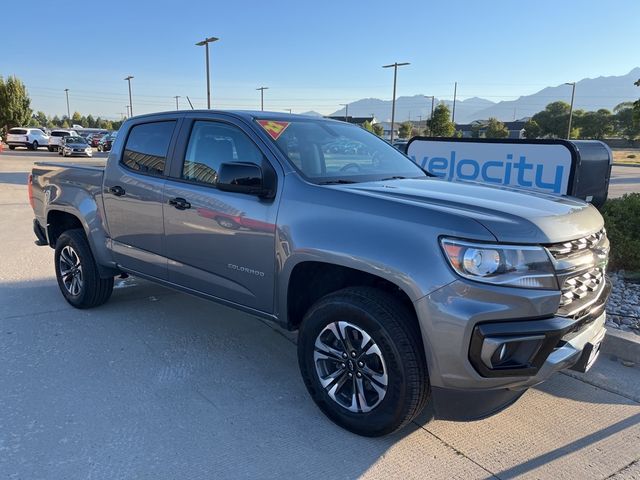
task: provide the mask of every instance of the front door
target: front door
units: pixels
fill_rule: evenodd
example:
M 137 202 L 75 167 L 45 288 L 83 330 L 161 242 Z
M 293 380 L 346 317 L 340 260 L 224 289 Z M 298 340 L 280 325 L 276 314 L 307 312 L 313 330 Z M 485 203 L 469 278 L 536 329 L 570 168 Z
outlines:
M 166 121 L 148 121 L 133 125 L 126 134 L 126 143 L 121 155 L 118 147 L 110 155 L 105 173 L 104 190 L 104 205 L 109 233 L 112 240 L 112 249 L 115 262 L 126 269 L 162 279 L 167 279 L 167 264 L 164 248 L 163 210 L 162 206 L 165 183 L 165 167 L 173 134 L 177 121 L 174 119 Z
M 216 188 L 217 171 L 222 163 L 251 162 L 273 170 L 272 165 L 251 137 L 251 133 L 230 122 L 192 119 L 185 120 L 183 153 L 176 152 L 175 161 L 179 166 L 167 180 L 164 192 L 164 212 L 165 238 L 170 281 L 185 287 L 264 312 L 273 312 L 275 260 L 275 229 L 277 206 L 276 200 L 265 200 L 252 195 L 221 191 Z

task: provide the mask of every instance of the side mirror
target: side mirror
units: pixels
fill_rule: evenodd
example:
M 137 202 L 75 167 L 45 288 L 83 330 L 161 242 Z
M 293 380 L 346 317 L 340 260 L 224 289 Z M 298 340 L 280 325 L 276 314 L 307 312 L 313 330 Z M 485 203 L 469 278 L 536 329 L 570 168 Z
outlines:
M 265 185 L 263 174 L 261 167 L 252 163 L 222 163 L 219 168 L 216 185 L 219 190 L 254 195 L 261 197 L 271 198 L 275 193 L 271 187 Z

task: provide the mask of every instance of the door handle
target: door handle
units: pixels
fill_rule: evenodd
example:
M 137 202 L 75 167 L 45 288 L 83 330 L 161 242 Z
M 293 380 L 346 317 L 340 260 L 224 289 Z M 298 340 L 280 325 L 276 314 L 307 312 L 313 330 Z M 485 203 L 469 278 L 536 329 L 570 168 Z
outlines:
M 109 192 L 116 196 L 121 196 L 125 195 L 126 192 L 125 191 L 121 186 L 117 186 L 117 185 L 109 188 Z
M 169 200 L 169 204 L 175 207 L 176 209 L 181 210 L 185 210 L 191 208 L 191 204 L 186 200 L 183 198 L 178 197 Z

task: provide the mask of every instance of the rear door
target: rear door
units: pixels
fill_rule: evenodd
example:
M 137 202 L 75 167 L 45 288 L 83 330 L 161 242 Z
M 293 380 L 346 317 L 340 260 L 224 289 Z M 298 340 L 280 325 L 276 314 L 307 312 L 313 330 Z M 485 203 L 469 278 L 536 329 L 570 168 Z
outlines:
M 184 121 L 169 177 L 164 190 L 164 210 L 165 236 L 170 281 L 197 291 L 264 312 L 273 312 L 275 275 L 275 236 L 278 195 L 273 200 L 265 200 L 252 195 L 221 191 L 216 188 L 217 171 L 222 163 L 239 162 L 255 163 L 281 177 L 280 167 L 254 133 L 239 121 L 220 115 L 213 115 L 202 118 L 187 116 Z
M 178 131 L 179 117 L 158 116 L 141 119 L 124 132 L 109 156 L 105 173 L 104 188 L 104 207 L 115 261 L 125 269 L 162 279 L 167 279 L 167 264 L 164 245 L 163 210 L 162 206 L 166 169 L 175 139 L 174 133 Z

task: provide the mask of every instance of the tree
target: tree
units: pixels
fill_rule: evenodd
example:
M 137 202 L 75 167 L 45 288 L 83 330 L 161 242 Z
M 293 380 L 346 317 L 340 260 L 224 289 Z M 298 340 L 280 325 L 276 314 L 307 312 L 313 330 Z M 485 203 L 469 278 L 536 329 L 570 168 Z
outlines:
M 37 113 L 33 115 L 33 118 L 36 123 L 37 126 L 48 127 L 50 121 L 45 113 L 41 111 L 38 111 Z
M 594 112 L 592 111 L 583 113 L 577 117 L 575 123 L 580 129 L 580 138 L 591 139 L 602 139 L 610 135 L 614 132 L 614 118 L 610 111 L 606 109 L 600 109 Z
M 32 111 L 30 107 L 30 99 L 23 83 L 16 76 L 9 76 L 5 82 L 0 76 L 0 128 L 3 127 L 7 129 L 14 127 L 27 125 L 30 120 L 32 115 Z
M 633 103 L 633 114 L 632 116 L 633 118 L 633 124 L 635 128 L 640 128 L 640 99 L 639 99 Z M 640 79 L 633 83 L 635 85 L 640 87 Z
M 384 134 L 384 127 L 380 124 L 374 124 L 372 125 L 373 133 L 375 133 L 377 136 L 382 137 Z
M 636 125 L 633 120 L 633 102 L 624 102 L 614 107 L 614 123 L 616 132 L 621 136 L 631 142 L 640 136 L 640 123 Z
M 410 137 L 413 129 L 413 125 L 411 122 L 407 121 L 401 124 L 399 128 L 399 137 L 405 139 Z
M 538 138 L 541 134 L 541 129 L 537 122 L 533 119 L 529 119 L 524 126 L 525 133 L 525 137 L 529 139 L 533 139 Z
M 88 128 L 95 128 L 95 121 L 94 117 L 90 114 L 86 116 L 86 123 Z
M 486 138 L 507 138 L 509 135 L 509 131 L 504 123 L 500 122 L 497 118 L 492 117 L 491 119 L 490 117 L 486 126 L 485 135 Z
M 565 102 L 557 101 L 547 105 L 544 110 L 534 115 L 531 120 L 536 122 L 540 130 L 537 136 L 546 137 L 565 138 L 567 133 L 569 118 L 570 105 Z
M 455 126 L 450 119 L 451 115 L 448 107 L 444 104 L 440 104 L 434 109 L 433 118 L 427 121 L 429 129 L 430 135 L 437 137 L 452 137 L 455 132 Z

